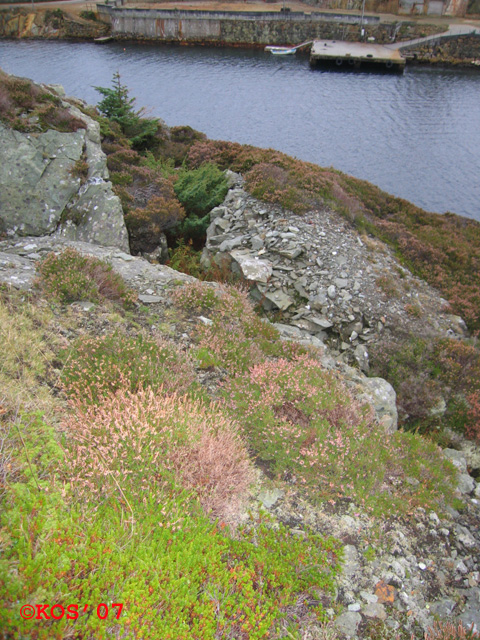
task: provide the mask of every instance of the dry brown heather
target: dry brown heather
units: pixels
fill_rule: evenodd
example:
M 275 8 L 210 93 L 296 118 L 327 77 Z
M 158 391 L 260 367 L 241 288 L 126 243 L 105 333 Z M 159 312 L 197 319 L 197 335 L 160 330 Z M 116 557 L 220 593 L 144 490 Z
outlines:
M 61 131 L 70 132 L 85 128 L 85 123 L 71 115 L 68 109 L 62 106 L 60 98 L 41 86 L 34 83 L 27 79 L 8 75 L 0 70 L 0 120 L 14 129 L 27 132 L 44 131 L 51 128 Z

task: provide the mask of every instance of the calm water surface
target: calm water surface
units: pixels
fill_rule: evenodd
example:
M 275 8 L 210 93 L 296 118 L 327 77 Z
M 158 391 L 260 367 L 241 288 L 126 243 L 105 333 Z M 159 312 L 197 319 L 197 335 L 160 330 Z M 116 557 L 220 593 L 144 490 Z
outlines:
M 480 73 L 476 70 L 407 69 L 404 76 L 310 70 L 307 58 L 302 56 L 280 59 L 264 52 L 234 49 L 189 48 L 117 43 L 101 46 L 88 43 L 0 41 L 0 66 L 8 72 L 29 77 L 37 81 L 62 84 L 69 95 L 75 95 L 95 104 L 100 98 L 94 86 L 110 86 L 113 73 L 118 70 L 140 107 L 145 105 L 150 115 L 162 117 L 170 126 L 188 124 L 211 137 L 278 149 L 301 159 L 336 168 L 374 183 L 391 193 L 405 198 L 430 211 L 450 211 L 480 220 Z

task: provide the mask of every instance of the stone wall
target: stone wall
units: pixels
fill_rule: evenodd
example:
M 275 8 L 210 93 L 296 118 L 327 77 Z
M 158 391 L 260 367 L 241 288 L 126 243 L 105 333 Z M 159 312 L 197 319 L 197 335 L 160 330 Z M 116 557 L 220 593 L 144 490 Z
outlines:
M 480 35 L 473 34 L 432 41 L 418 46 L 412 50 L 407 50 L 413 58 L 413 60 L 422 63 L 444 63 L 450 65 L 470 65 L 480 66 Z
M 463 16 L 467 13 L 475 13 L 470 6 L 479 0 L 365 0 L 364 10 L 371 13 L 384 13 L 398 15 L 438 15 Z M 362 11 L 363 0 L 304 0 L 305 4 L 309 5 L 318 10 L 353 11 L 351 10 Z M 156 0 L 128 0 L 128 5 L 156 3 Z M 172 4 L 175 0 L 171 0 Z
M 298 12 L 287 14 L 277 12 L 253 13 L 244 12 L 240 13 L 193 11 L 153 10 L 129 8 L 119 8 L 102 5 L 97 6 L 101 18 L 111 22 L 112 34 L 117 38 L 155 40 L 172 43 L 262 46 L 269 44 L 295 44 L 314 39 L 337 39 L 354 41 L 360 39 L 360 16 L 318 13 L 307 14 Z M 366 15 L 363 22 L 367 37 L 374 37 L 378 43 L 391 42 L 394 37 L 408 39 L 442 31 L 442 26 L 408 23 L 403 23 L 401 29 L 397 23 L 380 23 L 379 17 Z

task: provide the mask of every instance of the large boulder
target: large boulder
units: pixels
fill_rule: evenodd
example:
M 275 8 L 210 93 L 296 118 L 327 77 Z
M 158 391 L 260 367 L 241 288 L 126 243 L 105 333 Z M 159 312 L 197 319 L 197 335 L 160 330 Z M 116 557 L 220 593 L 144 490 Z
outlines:
M 119 198 L 113 193 L 106 163 L 106 157 L 101 148 L 99 124 L 70 103 L 65 100 L 62 105 L 76 118 L 83 120 L 86 127 L 69 133 L 52 130 L 36 133 L 24 133 L 11 129 L 0 123 L 0 231 L 10 236 L 40 236 L 56 234 L 68 239 L 115 247 L 129 252 L 128 234 L 125 226 L 123 212 Z M 61 95 L 61 90 L 51 87 L 51 91 Z
M 71 176 L 75 165 L 82 157 L 85 135 L 85 129 L 70 133 L 65 133 L 52 130 L 34 135 L 19 132 L 8 128 L 0 123 L 0 226 L 8 235 L 44 235 L 53 233 L 58 227 L 64 210 L 80 186 L 80 179 Z

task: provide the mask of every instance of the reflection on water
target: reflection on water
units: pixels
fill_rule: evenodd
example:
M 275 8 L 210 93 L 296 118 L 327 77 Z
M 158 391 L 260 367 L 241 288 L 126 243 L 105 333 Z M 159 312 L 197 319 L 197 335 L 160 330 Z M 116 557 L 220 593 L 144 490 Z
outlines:
M 480 189 L 478 177 L 480 168 L 480 73 L 476 70 L 452 70 L 408 68 L 404 75 L 342 73 L 309 69 L 307 56 L 301 55 L 282 59 L 260 51 L 233 49 L 195 48 L 117 43 L 101 46 L 85 43 L 0 41 L 0 66 L 9 72 L 30 77 L 38 81 L 63 84 L 68 94 L 79 96 L 94 104 L 100 98 L 94 86 L 109 86 L 114 72 L 118 70 L 140 106 L 145 106 L 150 114 L 162 118 L 170 125 L 188 124 L 212 137 L 278 149 L 302 159 L 339 169 L 370 181 L 429 210 L 443 212 L 448 210 L 480 220 Z

